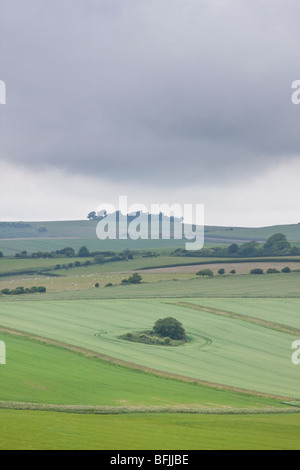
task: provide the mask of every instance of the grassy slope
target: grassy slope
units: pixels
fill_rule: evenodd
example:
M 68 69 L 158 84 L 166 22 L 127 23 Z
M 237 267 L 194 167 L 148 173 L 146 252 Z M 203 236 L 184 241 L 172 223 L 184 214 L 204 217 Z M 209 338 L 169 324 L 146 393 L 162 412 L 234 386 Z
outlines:
M 7 255 L 11 255 L 19 251 L 25 250 L 29 252 L 38 251 L 50 251 L 60 249 L 66 246 L 70 246 L 77 250 L 84 244 L 92 251 L 101 250 L 122 250 L 127 248 L 132 249 L 155 249 L 171 247 L 184 247 L 184 242 L 177 240 L 139 240 L 135 241 L 127 240 L 123 240 L 116 242 L 112 240 L 100 241 L 96 238 L 96 222 L 84 221 L 38 222 L 30 223 L 31 227 L 22 229 L 9 227 L 0 227 L 0 251 L 2 251 Z M 300 242 L 300 225 L 294 224 L 295 225 L 276 226 L 257 228 L 235 228 L 206 226 L 206 245 L 220 243 L 231 243 L 234 241 L 243 241 L 252 240 L 263 241 L 275 233 L 284 233 L 291 242 Z M 41 227 L 46 228 L 46 232 L 38 232 Z
M 291 225 L 281 225 L 265 227 L 253 228 L 244 228 L 234 227 L 233 230 L 229 230 L 228 227 L 206 227 L 206 237 L 221 238 L 225 239 L 227 238 L 232 239 L 243 240 L 247 239 L 249 240 L 264 241 L 272 235 L 276 233 L 281 233 L 285 234 L 290 241 L 300 241 L 300 224 L 293 224 Z
M 64 221 L 42 222 L 27 222 L 31 226 L 24 228 L 0 227 L 0 238 L 20 238 L 31 237 L 29 238 L 69 237 L 85 238 L 87 239 L 95 237 L 97 222 L 85 220 L 79 220 L 75 221 Z M 265 227 L 253 228 L 210 226 L 205 226 L 207 238 L 213 237 L 235 239 L 250 239 L 263 240 L 275 233 L 284 233 L 292 241 L 300 241 L 300 224 L 292 224 L 290 225 L 282 225 Z M 41 227 L 46 228 L 47 232 L 38 232 Z
M 172 300 L 163 302 L 156 300 L 110 300 L 99 301 L 55 302 L 18 302 L 1 304 L 0 325 L 12 328 L 72 344 L 143 366 L 217 383 L 278 395 L 300 398 L 298 383 L 298 370 L 291 362 L 291 344 L 296 337 L 235 319 L 218 317 L 209 313 L 187 309 L 171 304 Z M 187 333 L 193 336 L 193 342 L 179 348 L 167 348 L 124 342 L 117 337 L 127 331 L 136 331 L 151 327 L 159 317 L 174 316 L 185 324 Z M 212 342 L 203 348 L 203 341 L 206 337 Z M 265 306 L 257 299 L 257 309 L 261 309 Z
M 279 402 L 267 398 L 255 397 L 224 390 L 219 390 L 193 383 L 188 383 L 157 376 L 107 362 L 55 346 L 24 337 L 20 337 L 5 333 L 0 333 L 0 338 L 6 343 L 8 359 L 6 366 L 2 366 L 0 370 L 0 401 L 53 404 L 62 405 L 128 407 L 178 407 L 182 405 L 194 408 L 202 407 L 217 408 L 224 407 L 228 409 L 235 408 L 250 408 L 281 407 Z
M 0 410 L 0 449 L 82 449 L 113 450 L 117 449 L 130 450 L 163 450 L 239 449 L 300 450 L 299 436 L 300 432 L 300 415 L 218 416 L 174 415 L 134 415 L 104 416 L 66 415 L 60 413 Z

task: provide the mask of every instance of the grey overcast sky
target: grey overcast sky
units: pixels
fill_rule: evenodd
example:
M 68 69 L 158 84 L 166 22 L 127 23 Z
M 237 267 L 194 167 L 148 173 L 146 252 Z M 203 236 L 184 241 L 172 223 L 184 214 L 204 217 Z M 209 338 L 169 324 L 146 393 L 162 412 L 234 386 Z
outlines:
M 300 126 L 300 107 L 291 104 L 292 82 L 300 78 L 299 54 L 300 34 L 300 1 L 294 0 L 1 0 L 0 33 L 0 77 L 7 85 L 7 105 L 0 105 L 0 170 L 2 176 L 0 190 L 0 220 L 37 220 L 82 219 L 104 201 L 117 205 L 118 195 L 128 195 L 129 203 L 203 203 L 206 207 L 206 224 L 252 226 L 299 222 Z

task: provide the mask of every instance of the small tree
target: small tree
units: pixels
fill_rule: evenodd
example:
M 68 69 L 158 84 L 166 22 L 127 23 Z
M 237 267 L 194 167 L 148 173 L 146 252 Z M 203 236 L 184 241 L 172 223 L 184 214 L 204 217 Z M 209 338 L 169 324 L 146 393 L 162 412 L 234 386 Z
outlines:
M 212 271 L 209 269 L 205 269 L 198 271 L 196 274 L 199 276 L 205 276 L 212 277 L 214 276 L 213 271 Z
M 286 267 L 282 269 L 281 272 L 284 273 L 291 273 L 291 269 L 288 267 Z
M 220 275 L 224 275 L 225 274 L 225 270 L 226 269 L 222 268 L 218 270 L 218 274 Z
M 128 280 L 129 283 L 137 284 L 141 283 L 142 279 L 142 276 L 137 273 L 135 273 L 129 277 Z
M 236 270 L 231 270 L 230 273 L 231 274 L 235 275 L 236 274 Z
M 105 259 L 103 255 L 96 255 L 94 258 L 94 263 L 97 264 L 101 264 L 105 263 Z
M 251 275 L 260 275 L 264 274 L 264 271 L 262 269 L 258 268 L 254 269 L 253 268 L 250 272 Z
M 1 294 L 6 295 L 10 295 L 10 289 L 6 288 L 6 289 L 1 290 Z
M 170 317 L 165 318 L 157 320 L 153 328 L 153 333 L 163 337 L 167 337 L 172 339 L 175 340 L 182 340 L 186 339 L 186 334 L 184 329 L 182 325 L 179 321 L 174 318 Z
M 236 244 L 232 244 L 228 249 L 228 252 L 230 255 L 235 254 L 238 252 L 239 248 L 240 247 Z
M 80 248 L 78 252 L 78 256 L 81 257 L 89 257 L 90 255 L 90 253 L 87 247 L 85 246 L 84 246 Z
M 46 293 L 47 289 L 45 288 L 47 287 L 41 286 L 38 287 L 38 292 L 41 293 Z
M 95 220 L 97 219 L 97 215 L 95 211 L 93 211 L 89 213 L 87 217 L 89 220 Z

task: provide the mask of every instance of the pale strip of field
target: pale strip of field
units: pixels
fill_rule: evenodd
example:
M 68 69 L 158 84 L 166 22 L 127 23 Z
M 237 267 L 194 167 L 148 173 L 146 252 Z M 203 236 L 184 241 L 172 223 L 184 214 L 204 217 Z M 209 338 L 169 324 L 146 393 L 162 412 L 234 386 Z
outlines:
M 177 406 L 154 406 L 150 407 L 144 406 L 93 406 L 71 405 L 63 405 L 13 402 L 6 402 L 0 401 L 0 409 L 15 410 L 26 410 L 52 412 L 59 412 L 75 414 L 110 415 L 124 414 L 159 413 L 180 413 L 193 414 L 216 415 L 251 415 L 274 414 L 295 414 L 300 413 L 300 408 L 293 406 L 288 406 L 281 408 L 277 407 L 253 408 L 236 408 L 228 406 L 224 406 L 219 408 L 206 407 L 200 405 L 192 407 L 183 405 Z
M 205 308 L 220 309 L 225 313 L 241 315 L 247 317 L 260 319 L 260 320 L 277 324 L 279 330 L 281 323 L 296 331 L 300 340 L 300 304 L 298 299 L 260 299 L 259 302 L 260 308 L 257 308 L 258 304 L 256 299 L 235 298 L 211 299 L 204 298 L 202 299 L 194 299 L 193 304 L 204 307 Z

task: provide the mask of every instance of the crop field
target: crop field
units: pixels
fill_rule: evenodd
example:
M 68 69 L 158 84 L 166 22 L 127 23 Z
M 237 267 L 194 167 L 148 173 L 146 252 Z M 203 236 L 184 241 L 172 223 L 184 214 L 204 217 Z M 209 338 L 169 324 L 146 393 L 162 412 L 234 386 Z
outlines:
M 47 294 L 0 295 L 0 339 L 6 343 L 7 364 L 0 367 L 0 427 L 5 426 L 5 436 L 1 431 L 0 448 L 33 448 L 158 449 L 298 448 L 300 419 L 299 369 L 291 363 L 292 342 L 300 338 L 300 272 L 256 276 L 248 274 L 253 267 L 290 267 L 297 270 L 300 264 L 297 257 L 285 260 L 235 260 L 234 264 L 225 259 L 184 258 L 171 256 L 171 249 L 157 251 L 158 257 L 146 258 L 140 252 L 131 260 L 68 269 L 52 270 L 57 265 L 84 261 L 90 258 L 22 259 L 0 258 L 0 291 L 6 288 L 46 286 Z M 184 325 L 189 341 L 177 347 L 134 343 L 123 340 L 120 335 L 152 329 L 156 319 L 173 316 Z M 135 285 L 122 285 L 122 281 L 134 272 L 141 273 L 142 283 Z M 195 275 L 202 266 L 212 269 L 215 275 L 211 279 Z M 216 273 L 222 266 L 227 270 L 225 276 Z M 34 269 L 32 276 L 21 272 Z M 237 270 L 235 275 L 229 274 L 231 268 Z M 51 268 L 51 275 L 41 272 Z M 81 429 L 86 438 L 80 440 Z
M 1 369 L 0 395 L 2 404 L 9 403 L 44 405 L 54 405 L 71 406 L 83 409 L 88 406 L 97 408 L 99 412 L 117 412 L 121 410 L 129 412 L 133 409 L 145 409 L 159 410 L 164 409 L 184 411 L 189 408 L 195 411 L 208 410 L 227 410 L 242 409 L 263 411 L 275 408 L 284 408 L 280 401 L 268 398 L 253 396 L 222 389 L 213 388 L 192 382 L 186 382 L 159 376 L 133 369 L 109 362 L 67 346 L 63 347 L 56 344 L 43 342 L 24 336 L 18 336 L 1 332 L 1 338 L 5 341 L 9 354 L 9 367 Z
M 291 364 L 291 346 L 295 336 L 238 319 L 228 318 L 189 308 L 183 308 L 170 299 L 162 300 L 136 300 L 69 301 L 1 303 L 1 325 L 13 329 L 70 344 L 147 368 L 163 371 L 181 376 L 190 377 L 204 381 L 274 395 L 300 399 L 298 383 L 298 370 Z M 174 316 L 183 323 L 192 340 L 187 344 L 177 348 L 165 348 L 127 342 L 118 338 L 124 333 L 151 328 L 156 320 L 168 316 Z M 266 308 L 263 302 L 257 298 L 256 307 L 259 312 Z M 283 314 L 285 302 L 282 302 Z
M 1 436 L 0 449 L 27 449 L 50 450 L 54 448 L 60 450 L 68 449 L 73 450 L 115 450 L 117 445 L 120 450 L 213 450 L 217 449 L 222 450 L 300 450 L 300 415 L 215 416 L 183 414 L 172 415 L 168 414 L 152 414 L 105 416 L 79 415 L 48 412 L 0 410 L 0 432 Z
M 258 303 L 256 299 L 231 299 L 225 298 L 216 300 L 214 299 L 199 299 L 191 301 L 195 304 L 230 313 L 257 318 L 274 323 L 287 325 L 300 331 L 300 301 L 296 299 L 260 299 Z

